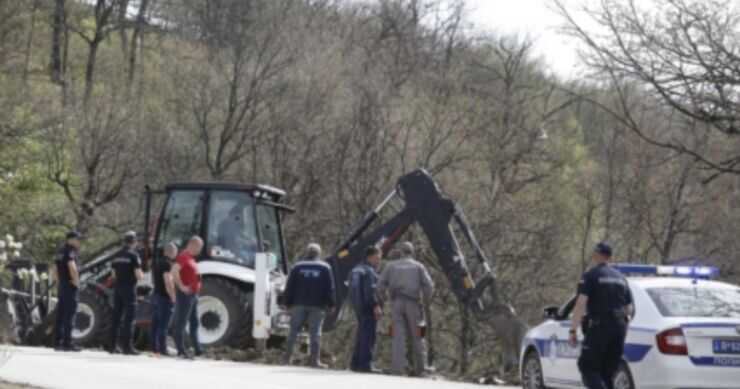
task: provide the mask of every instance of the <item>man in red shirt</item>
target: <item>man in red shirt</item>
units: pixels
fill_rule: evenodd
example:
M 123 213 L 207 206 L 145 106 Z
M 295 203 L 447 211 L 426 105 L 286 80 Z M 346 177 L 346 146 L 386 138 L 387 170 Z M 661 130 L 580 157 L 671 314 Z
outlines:
M 199 255 L 203 247 L 203 241 L 199 236 L 194 236 L 188 242 L 185 248 L 176 258 L 176 262 L 171 271 L 174 277 L 177 292 L 174 318 L 174 336 L 177 347 L 178 356 L 191 360 L 194 357 L 188 353 L 184 346 L 184 335 L 185 327 L 189 321 L 194 308 L 197 303 L 197 297 L 202 285 L 195 258 Z M 194 329 L 191 323 L 191 335 L 196 353 L 201 352 L 197 340 L 197 327 Z

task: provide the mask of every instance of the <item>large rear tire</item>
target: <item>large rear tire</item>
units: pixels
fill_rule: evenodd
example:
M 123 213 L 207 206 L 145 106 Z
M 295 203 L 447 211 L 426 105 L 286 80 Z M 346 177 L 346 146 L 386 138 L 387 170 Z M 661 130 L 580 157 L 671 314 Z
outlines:
M 92 347 L 105 345 L 110 332 L 112 316 L 112 310 L 104 294 L 94 290 L 89 289 L 85 289 L 79 292 L 79 301 L 72 334 L 73 342 L 83 347 Z
M 198 300 L 199 328 L 199 342 L 206 347 L 217 347 L 221 346 L 242 347 L 251 345 L 252 341 L 251 333 L 252 325 L 252 293 L 244 290 L 237 284 L 222 278 L 209 277 L 204 279 L 204 283 Z

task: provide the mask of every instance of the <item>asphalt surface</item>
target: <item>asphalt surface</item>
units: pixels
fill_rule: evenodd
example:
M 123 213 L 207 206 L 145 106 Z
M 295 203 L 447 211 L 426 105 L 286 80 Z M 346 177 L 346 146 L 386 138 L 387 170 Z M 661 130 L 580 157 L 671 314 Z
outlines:
M 149 356 L 132 356 L 111 355 L 98 351 L 85 351 L 78 353 L 60 353 L 46 348 L 5 347 L 0 354 L 0 379 L 9 382 L 26 384 L 49 389 L 163 389 L 167 388 L 190 389 L 222 389 L 245 388 L 274 389 L 385 389 L 397 388 L 410 389 L 479 389 L 483 386 L 428 379 L 419 379 L 354 373 L 346 371 L 320 370 L 297 367 L 276 366 L 208 360 L 189 361 L 169 358 L 156 358 Z M 512 389 L 516 387 L 496 386 L 501 389 Z

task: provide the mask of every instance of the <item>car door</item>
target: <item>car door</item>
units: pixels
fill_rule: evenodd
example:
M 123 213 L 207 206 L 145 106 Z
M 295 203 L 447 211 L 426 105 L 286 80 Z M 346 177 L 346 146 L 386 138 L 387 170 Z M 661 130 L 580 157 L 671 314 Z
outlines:
M 538 327 L 536 339 L 540 353 L 540 360 L 542 369 L 543 379 L 547 386 L 552 386 L 551 383 L 554 378 L 558 375 L 559 370 L 557 364 L 555 349 L 552 344 L 551 340 L 557 336 L 558 327 L 561 325 L 556 317 L 550 317 Z
M 554 368 L 550 380 L 550 384 L 554 386 L 565 387 L 582 387 L 580 376 L 577 365 L 577 360 L 580 353 L 580 341 L 583 335 L 579 334 L 579 345 L 575 348 L 570 346 L 569 341 L 569 332 L 571 325 L 571 316 L 573 308 L 575 305 L 576 297 L 574 297 L 562 306 L 558 314 L 557 322 L 547 348 L 550 354 L 548 357 L 553 361 Z

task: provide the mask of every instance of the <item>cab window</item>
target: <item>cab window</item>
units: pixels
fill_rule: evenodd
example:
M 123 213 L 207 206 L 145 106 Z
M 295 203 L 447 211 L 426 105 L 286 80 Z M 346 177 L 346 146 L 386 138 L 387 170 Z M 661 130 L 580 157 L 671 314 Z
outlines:
M 259 231 L 263 244 L 262 251 L 274 254 L 276 259 L 275 263 L 270 264 L 271 270 L 279 267 L 283 260 L 282 245 L 278 221 L 278 210 L 273 207 L 264 205 L 257 205 L 257 218 L 259 225 Z
M 157 242 L 157 248 L 159 252 L 166 244 L 173 241 L 181 250 L 187 241 L 191 237 L 200 233 L 202 218 L 204 191 L 177 191 L 171 193 L 168 198 L 166 206 L 160 222 L 159 236 Z
M 208 229 L 208 252 L 212 258 L 234 262 L 238 264 L 254 268 L 255 255 L 258 251 L 257 236 L 254 213 L 255 209 L 254 199 L 248 193 L 233 191 L 215 191 L 210 194 Z

